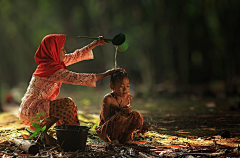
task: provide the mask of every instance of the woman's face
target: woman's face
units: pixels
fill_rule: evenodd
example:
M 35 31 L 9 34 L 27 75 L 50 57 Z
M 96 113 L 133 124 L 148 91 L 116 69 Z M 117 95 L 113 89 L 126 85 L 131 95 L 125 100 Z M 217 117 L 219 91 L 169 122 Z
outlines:
M 60 50 L 60 62 L 62 62 L 63 61 L 65 57 L 66 51 L 64 47 L 64 45 Z
M 119 96 L 124 97 L 129 93 L 130 89 L 130 82 L 128 77 L 124 77 L 123 79 L 116 83 L 116 85 L 115 85 L 113 90 L 116 95 Z

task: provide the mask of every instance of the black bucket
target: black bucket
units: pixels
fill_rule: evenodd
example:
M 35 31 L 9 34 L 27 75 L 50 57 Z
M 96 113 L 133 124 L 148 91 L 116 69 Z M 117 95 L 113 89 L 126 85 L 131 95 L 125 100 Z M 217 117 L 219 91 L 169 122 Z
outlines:
M 69 151 L 84 150 L 86 146 L 87 137 L 88 133 L 88 131 L 90 128 L 89 126 L 73 125 L 66 125 L 62 124 L 64 125 L 56 126 L 55 125 L 54 130 L 56 130 L 57 137 L 58 143 L 64 151 Z

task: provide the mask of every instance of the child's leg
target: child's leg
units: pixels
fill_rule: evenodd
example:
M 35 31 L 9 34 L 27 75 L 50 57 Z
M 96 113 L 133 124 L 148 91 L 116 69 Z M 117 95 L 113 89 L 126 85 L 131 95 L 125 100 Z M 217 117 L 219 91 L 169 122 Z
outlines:
M 121 137 L 120 142 L 123 143 L 127 141 L 132 141 L 133 139 L 133 132 L 136 130 L 141 128 L 143 124 L 143 119 L 140 113 L 135 111 L 131 112 L 126 121 L 126 127 L 124 132 Z
M 107 121 L 102 125 L 97 128 L 96 127 L 96 131 L 99 137 L 105 141 L 108 142 L 113 140 L 117 140 L 119 138 L 119 134 L 123 133 L 124 129 L 123 124 L 125 122 L 126 118 L 123 116 L 119 114 L 115 114 L 114 116 Z

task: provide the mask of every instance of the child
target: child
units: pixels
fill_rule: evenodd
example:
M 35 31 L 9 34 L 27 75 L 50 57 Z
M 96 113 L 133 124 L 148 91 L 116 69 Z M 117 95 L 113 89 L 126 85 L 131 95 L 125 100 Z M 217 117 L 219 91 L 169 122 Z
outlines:
M 132 105 L 132 98 L 133 98 L 131 94 L 129 94 L 130 88 L 130 83 L 129 78 L 126 72 L 122 71 L 117 71 L 111 75 L 110 87 L 113 92 L 106 94 L 103 100 L 102 106 L 100 114 L 100 121 L 99 125 L 96 129 L 98 136 L 102 139 L 107 142 L 119 143 L 130 143 L 133 139 L 133 132 L 136 130 L 140 130 L 142 133 L 143 127 L 143 119 L 140 113 L 132 110 L 131 103 Z

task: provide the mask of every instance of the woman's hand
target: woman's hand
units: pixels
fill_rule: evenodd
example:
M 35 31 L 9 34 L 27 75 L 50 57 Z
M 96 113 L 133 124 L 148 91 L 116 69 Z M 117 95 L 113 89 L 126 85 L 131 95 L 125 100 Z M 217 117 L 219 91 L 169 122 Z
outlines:
M 105 40 L 104 36 L 99 36 L 99 38 L 100 39 L 96 40 L 96 45 L 98 46 L 99 45 L 103 45 L 109 42 L 105 41 Z
M 124 71 L 125 73 L 125 69 L 121 68 L 115 68 L 108 70 L 105 72 L 107 76 L 105 77 L 110 76 L 117 71 Z
M 95 40 L 87 46 L 91 49 L 92 49 L 96 47 L 96 46 L 103 45 L 109 42 L 105 41 L 103 36 L 99 36 L 99 39 L 97 40 Z
M 121 68 L 117 68 L 115 69 L 111 69 L 106 71 L 106 72 L 98 74 L 96 74 L 97 80 L 99 80 L 109 76 L 113 74 L 114 72 L 119 71 L 124 71 L 126 70 Z

